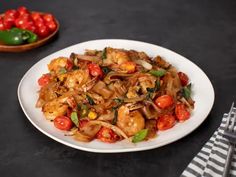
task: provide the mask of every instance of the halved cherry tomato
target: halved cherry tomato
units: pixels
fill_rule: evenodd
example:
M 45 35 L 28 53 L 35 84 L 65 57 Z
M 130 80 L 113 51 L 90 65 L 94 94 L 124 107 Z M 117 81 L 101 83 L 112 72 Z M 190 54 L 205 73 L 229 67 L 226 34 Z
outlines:
M 73 124 L 70 118 L 66 116 L 59 116 L 55 118 L 54 121 L 54 126 L 59 129 L 61 130 L 65 130 L 67 131 L 71 129 L 73 125 Z
M 165 115 L 164 115 L 158 118 L 157 123 L 157 129 L 160 130 L 165 130 L 169 129 L 175 125 L 175 117 L 172 115 L 167 114 Z
M 45 74 L 43 75 L 38 79 L 38 83 L 40 86 L 44 86 L 48 84 L 50 81 L 50 79 L 51 75 L 49 74 Z
M 102 77 L 103 76 L 103 72 L 99 65 L 94 63 L 89 63 L 91 64 L 88 64 L 89 73 L 93 76 L 101 76 Z
M 71 60 L 67 60 L 67 62 L 65 67 L 69 72 L 73 67 L 73 62 Z
M 118 141 L 120 137 L 111 129 L 104 127 L 102 127 L 97 134 L 97 139 L 98 139 L 104 142 L 109 143 L 113 143 L 117 141 L 117 139 Z
M 17 12 L 18 11 L 20 15 L 25 14 L 29 14 L 29 13 L 28 9 L 24 6 L 21 6 L 17 8 Z
M 135 72 L 136 68 L 136 63 L 135 63 L 131 61 L 127 61 L 123 63 L 120 65 L 120 68 L 128 73 L 132 73 Z
M 182 103 L 180 103 L 176 105 L 175 110 L 175 114 L 178 120 L 180 121 L 184 121 L 190 118 L 190 113 L 187 109 L 185 105 Z
M 171 106 L 172 104 L 173 106 L 174 101 L 172 97 L 173 96 L 167 95 L 163 95 L 161 96 L 157 98 L 156 97 L 155 104 L 162 109 L 165 109 Z
M 182 72 L 178 72 L 179 80 L 180 78 L 181 84 L 182 86 L 186 86 L 188 84 L 189 80 L 188 76 L 184 73 Z
M 52 14 L 46 13 L 48 14 L 44 14 L 43 17 L 44 21 L 47 22 L 54 21 L 54 16 Z

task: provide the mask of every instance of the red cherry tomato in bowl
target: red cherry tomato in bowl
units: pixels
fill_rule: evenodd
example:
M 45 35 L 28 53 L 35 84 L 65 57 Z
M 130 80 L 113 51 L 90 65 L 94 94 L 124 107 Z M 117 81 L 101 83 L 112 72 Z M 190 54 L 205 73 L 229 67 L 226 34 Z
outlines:
M 54 120 L 54 126 L 57 128 L 61 130 L 65 130 L 67 131 L 71 129 L 73 125 L 73 124 L 70 118 L 65 116 L 57 116 Z
M 26 14 L 30 14 L 29 13 L 28 9 L 24 6 L 21 6 L 17 8 L 17 12 L 18 11 L 20 15 Z
M 46 27 L 48 26 L 43 25 L 40 27 L 38 27 L 37 32 L 38 35 L 43 38 L 48 36 L 50 33 L 48 28 Z
M 45 22 L 49 22 L 54 21 L 54 16 L 51 14 L 47 13 L 43 15 L 43 18 Z
M 171 106 L 172 104 L 173 106 L 174 101 L 172 97 L 173 96 L 167 95 L 163 95 L 161 96 L 157 98 L 156 97 L 155 104 L 162 109 L 165 109 Z
M 51 32 L 54 32 L 56 30 L 57 26 L 55 22 L 53 21 L 48 21 L 50 22 L 46 22 L 46 25 Z
M 166 130 L 172 128 L 175 124 L 175 117 L 172 115 L 167 114 L 165 115 L 164 115 L 158 118 L 157 123 L 157 129 L 160 130 Z
M 16 10 L 14 9 L 10 9 L 8 10 L 4 13 L 4 17 L 5 16 L 9 17 L 10 16 L 14 18 L 15 19 L 19 16 L 19 12 Z

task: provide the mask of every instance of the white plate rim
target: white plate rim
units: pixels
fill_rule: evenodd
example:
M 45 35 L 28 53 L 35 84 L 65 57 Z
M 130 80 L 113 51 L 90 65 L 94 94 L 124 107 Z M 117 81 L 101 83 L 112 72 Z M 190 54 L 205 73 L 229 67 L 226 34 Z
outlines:
M 41 132 L 52 139 L 63 144 L 76 149 L 90 152 L 103 153 L 117 153 L 128 152 L 141 151 L 148 150 L 160 147 L 174 142 L 186 136 L 199 127 L 204 121 L 207 117 L 211 110 L 213 106 L 215 98 L 215 94 L 214 89 L 210 80 L 203 70 L 190 60 L 183 56 L 169 49 L 153 44 L 150 43 L 133 40 L 125 39 L 99 39 L 95 40 L 92 40 L 83 42 L 69 46 L 53 53 L 43 58 L 34 64 L 24 75 L 20 81 L 17 90 L 17 94 L 20 105 L 24 113 L 29 121 Z M 103 41 L 116 42 L 124 42 L 139 43 L 143 45 L 152 45 L 166 51 L 184 59 L 199 69 L 205 77 L 205 78 L 209 85 L 208 85 L 210 89 L 210 101 L 208 109 L 205 113 L 203 118 L 192 128 L 188 131 L 186 132 L 180 137 L 160 143 L 156 145 L 141 147 L 134 147 L 122 149 L 104 149 L 90 148 L 76 145 L 72 144 L 54 136 L 43 129 L 35 123 L 32 119 L 27 113 L 26 109 L 24 106 L 22 99 L 22 95 L 20 94 L 22 86 L 29 73 L 43 60 L 44 60 L 52 55 L 74 47 L 78 45 L 81 45 L 87 43 L 105 42 Z

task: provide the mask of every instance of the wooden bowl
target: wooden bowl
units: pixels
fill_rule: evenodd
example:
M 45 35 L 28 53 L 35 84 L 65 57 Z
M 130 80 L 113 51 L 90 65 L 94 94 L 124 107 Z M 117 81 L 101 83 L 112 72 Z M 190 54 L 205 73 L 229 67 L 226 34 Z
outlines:
M 57 34 L 59 30 L 59 23 L 57 19 L 55 19 L 55 20 L 57 27 L 55 31 L 48 36 L 44 38 L 38 38 L 40 39 L 36 41 L 36 42 L 28 44 L 18 45 L 12 46 L 14 45 L 8 45 L 0 44 L 0 52 L 22 52 L 36 48 L 45 44 L 55 37 L 56 33 Z M 3 14 L 0 15 L 1 16 L 3 16 Z M 42 12 L 39 13 L 43 14 Z

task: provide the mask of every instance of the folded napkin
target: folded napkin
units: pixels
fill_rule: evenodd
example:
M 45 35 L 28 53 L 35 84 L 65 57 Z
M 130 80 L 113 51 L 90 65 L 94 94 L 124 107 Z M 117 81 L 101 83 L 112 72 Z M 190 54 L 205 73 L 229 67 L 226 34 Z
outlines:
M 227 139 L 223 137 L 223 133 L 227 118 L 228 118 L 228 114 L 224 114 L 222 120 L 220 127 L 215 131 L 213 135 L 207 143 L 203 146 L 201 150 L 193 159 L 181 175 L 181 177 L 220 177 L 222 176 L 225 165 L 227 154 L 229 147 L 229 143 Z M 232 160 L 231 165 L 230 175 L 236 177 L 236 155 L 235 150 L 233 156 Z M 233 112 L 235 112 L 236 114 L 236 108 L 233 108 Z

